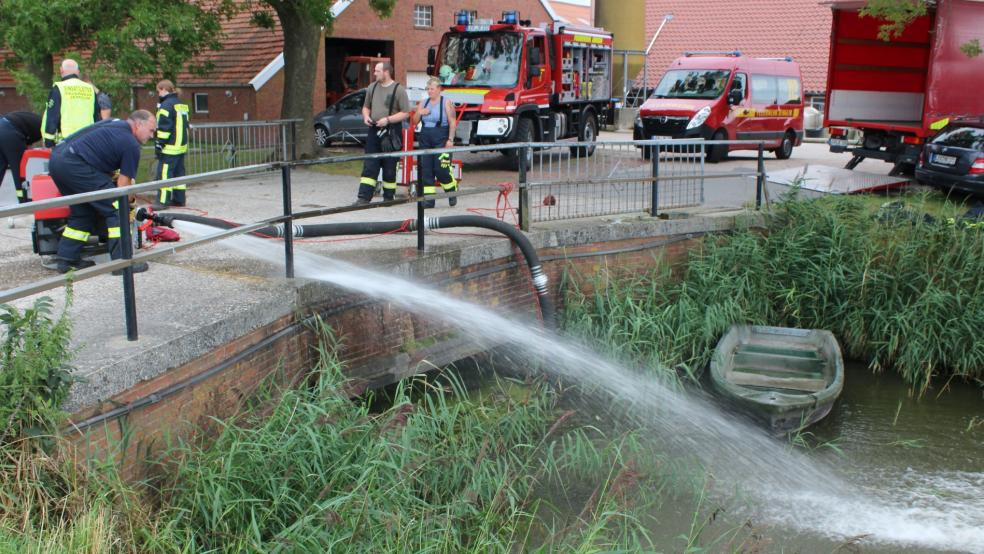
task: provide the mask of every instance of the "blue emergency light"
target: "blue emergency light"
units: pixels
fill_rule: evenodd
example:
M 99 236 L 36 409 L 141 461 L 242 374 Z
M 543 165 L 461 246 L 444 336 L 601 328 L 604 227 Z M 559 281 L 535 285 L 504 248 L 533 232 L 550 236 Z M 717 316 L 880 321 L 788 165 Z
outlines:
M 466 10 L 462 10 L 456 13 L 456 25 L 462 25 L 467 26 L 470 22 L 470 13 Z
M 519 18 L 519 12 L 515 10 L 509 11 L 502 11 L 502 19 L 501 21 L 503 24 L 512 25 L 518 24 Z

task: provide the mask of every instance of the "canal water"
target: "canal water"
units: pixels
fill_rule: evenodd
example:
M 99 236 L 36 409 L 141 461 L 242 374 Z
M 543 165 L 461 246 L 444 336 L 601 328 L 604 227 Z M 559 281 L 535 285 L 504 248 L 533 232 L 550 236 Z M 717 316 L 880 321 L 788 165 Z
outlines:
M 681 500 L 659 515 L 668 528 L 653 530 L 653 536 L 666 539 L 666 551 L 681 551 L 680 532 L 695 526 L 694 513 L 714 514 L 701 537 L 723 536 L 731 530 L 747 530 L 759 551 L 828 552 L 845 545 L 873 552 L 984 552 L 984 468 L 980 464 L 980 429 L 972 417 L 980 412 L 980 397 L 973 403 L 973 390 L 949 393 L 960 397 L 910 400 L 905 387 L 887 375 L 874 378 L 862 367 L 850 367 L 844 395 L 827 421 L 805 440 L 821 444 L 810 448 L 793 448 L 723 411 L 703 395 L 683 393 L 657 382 L 651 375 L 632 371 L 573 342 L 509 317 L 400 278 L 298 251 L 295 274 L 353 290 L 456 325 L 482 350 L 509 344 L 513 353 L 545 371 L 594 389 L 603 399 L 599 406 L 617 406 L 628 417 L 624 423 L 645 429 L 670 456 L 692 460 L 709 474 L 708 496 L 697 506 Z M 221 243 L 268 262 L 282 259 L 282 245 L 249 237 L 238 237 Z M 715 544 L 709 551 L 729 551 L 739 546 L 729 541 Z M 202 235 L 202 226 L 188 224 L 181 230 Z M 902 419 L 907 407 L 913 409 L 912 419 Z M 950 444 L 959 438 L 965 445 Z M 674 510 L 683 520 L 674 521 Z

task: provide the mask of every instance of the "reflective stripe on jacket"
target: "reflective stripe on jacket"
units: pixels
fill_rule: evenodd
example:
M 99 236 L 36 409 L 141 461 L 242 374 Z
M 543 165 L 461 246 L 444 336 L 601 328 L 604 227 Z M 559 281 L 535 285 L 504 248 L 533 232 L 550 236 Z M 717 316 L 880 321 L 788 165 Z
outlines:
M 157 121 L 156 144 L 163 155 L 181 155 L 187 153 L 189 138 L 189 106 L 181 102 L 176 93 L 170 93 L 162 98 L 157 111 Z

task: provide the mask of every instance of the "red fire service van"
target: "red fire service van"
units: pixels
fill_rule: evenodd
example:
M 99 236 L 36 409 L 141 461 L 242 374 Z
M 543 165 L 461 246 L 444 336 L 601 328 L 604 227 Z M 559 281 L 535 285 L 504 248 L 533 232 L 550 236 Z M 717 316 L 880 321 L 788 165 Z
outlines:
M 582 143 L 593 143 L 611 102 L 612 34 L 600 29 L 555 23 L 535 28 L 515 11 L 503 12 L 501 21 L 472 20 L 468 11 L 456 13 L 456 25 L 443 35 L 440 45 L 428 51 L 428 73 L 441 79 L 447 97 L 455 103 L 460 114 L 455 142 L 466 145 L 540 141 L 549 142 L 566 139 Z M 591 156 L 594 147 L 572 145 L 572 152 Z M 504 152 L 518 168 L 517 150 L 509 149 Z
M 765 148 L 774 152 L 777 158 L 786 159 L 791 155 L 794 146 L 801 144 L 803 136 L 803 102 L 800 67 L 790 58 L 749 58 L 736 52 L 688 52 L 671 64 L 650 98 L 641 106 L 634 127 L 634 140 L 700 138 L 707 140 L 765 140 Z M 758 149 L 757 144 L 714 145 L 708 148 L 707 161 L 715 162 L 725 159 L 729 150 Z M 644 155 L 648 158 L 650 151 L 643 148 Z

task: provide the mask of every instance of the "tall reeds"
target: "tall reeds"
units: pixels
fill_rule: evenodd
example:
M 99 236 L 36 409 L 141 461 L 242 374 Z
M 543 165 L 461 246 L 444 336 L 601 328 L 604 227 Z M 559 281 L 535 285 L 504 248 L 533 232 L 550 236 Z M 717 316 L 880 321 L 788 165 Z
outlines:
M 984 375 L 984 296 L 984 231 L 942 219 L 932 220 L 904 210 L 874 215 L 862 198 L 836 197 L 817 201 L 793 201 L 782 204 L 765 229 L 742 229 L 730 235 L 707 238 L 675 276 L 663 269 L 649 275 L 619 280 L 587 297 L 574 291 L 567 307 L 568 329 L 591 337 L 642 362 L 658 362 L 691 375 L 705 366 L 717 338 L 732 322 L 829 329 L 836 334 L 847 357 L 867 361 L 873 370 L 896 369 L 920 394 L 929 387 L 934 377 L 954 376 L 980 380 Z

